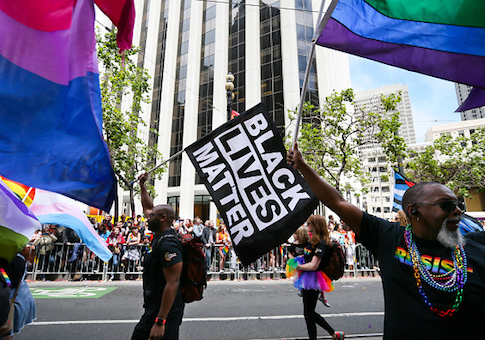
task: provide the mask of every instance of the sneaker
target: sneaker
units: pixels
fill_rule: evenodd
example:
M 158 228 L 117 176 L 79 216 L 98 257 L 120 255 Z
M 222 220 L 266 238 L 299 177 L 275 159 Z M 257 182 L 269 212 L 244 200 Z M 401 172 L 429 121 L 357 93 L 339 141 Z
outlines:
M 332 339 L 335 340 L 341 340 L 345 339 L 345 335 L 343 331 L 336 331 L 333 336 Z
M 298 291 L 297 295 L 300 297 L 303 297 L 303 295 L 302 291 Z
M 330 305 L 327 300 L 324 296 L 320 295 L 318 298 L 326 307 L 330 307 Z

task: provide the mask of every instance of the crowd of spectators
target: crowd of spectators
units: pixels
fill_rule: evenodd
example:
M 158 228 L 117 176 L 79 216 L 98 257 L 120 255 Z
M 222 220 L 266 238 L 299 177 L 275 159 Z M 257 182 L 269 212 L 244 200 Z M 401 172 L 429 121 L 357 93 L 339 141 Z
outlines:
M 211 220 L 202 221 L 198 216 L 193 219 L 176 218 L 172 226 L 180 235 L 189 234 L 200 237 L 204 245 L 208 273 L 245 271 L 243 272 L 284 271 L 288 257 L 286 245 L 282 245 L 272 250 L 249 266 L 245 267 L 239 263 L 227 228 L 223 221 L 218 221 L 217 225 Z M 114 220 L 111 215 L 107 214 L 102 218 L 97 220 L 91 216 L 90 222 L 99 235 L 106 243 L 113 255 L 107 266 L 108 280 L 114 280 L 117 274 L 124 273 L 125 279 L 135 279 L 142 270 L 142 263 L 144 256 L 150 249 L 150 244 L 153 237 L 151 231 L 147 228 L 145 220 L 139 214 L 135 219 L 124 215 Z M 82 243 L 77 234 L 71 229 L 54 225 L 43 225 L 43 229 L 36 232 L 31 242 L 37 247 L 37 256 L 36 269 L 41 280 L 50 278 L 52 273 L 61 272 L 77 273 L 96 270 L 98 273 L 103 270 L 103 263 L 88 249 Z M 343 221 L 336 222 L 331 215 L 328 220 L 328 226 L 331 238 L 339 242 L 346 253 L 347 269 L 354 270 L 356 258 L 356 248 L 355 235 L 346 225 Z

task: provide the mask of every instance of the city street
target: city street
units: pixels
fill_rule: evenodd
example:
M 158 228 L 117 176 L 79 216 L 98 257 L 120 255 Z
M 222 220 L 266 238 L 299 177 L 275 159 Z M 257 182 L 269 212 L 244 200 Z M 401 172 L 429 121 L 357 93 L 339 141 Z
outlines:
M 306 326 L 302 314 L 302 302 L 290 280 L 253 280 L 251 281 L 210 281 L 203 300 L 186 305 L 184 320 L 181 329 L 180 339 L 301 339 L 307 337 Z M 96 282 L 98 281 L 69 282 L 33 282 L 29 284 L 36 299 L 37 319 L 33 324 L 25 327 L 14 339 L 130 339 L 132 330 L 142 313 L 142 281 Z M 326 296 L 332 307 L 328 308 L 318 301 L 317 309 L 336 330 L 344 330 L 348 338 L 381 339 L 383 327 L 383 299 L 380 278 L 344 278 L 335 283 L 335 290 Z M 318 332 L 319 338 L 328 339 L 328 334 L 319 327 Z

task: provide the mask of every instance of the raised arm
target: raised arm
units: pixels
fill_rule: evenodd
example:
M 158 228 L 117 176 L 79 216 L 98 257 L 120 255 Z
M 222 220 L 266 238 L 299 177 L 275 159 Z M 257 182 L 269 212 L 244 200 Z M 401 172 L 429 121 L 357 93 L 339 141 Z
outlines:
M 146 173 L 139 176 L 139 180 L 141 193 L 141 198 L 144 215 L 147 216 L 150 214 L 154 206 L 152 198 L 149 196 L 145 183 L 148 178 L 149 174 Z
M 360 236 L 361 223 L 363 216 L 363 212 L 358 208 L 345 200 L 337 190 L 322 179 L 303 159 L 301 153 L 298 149 L 297 143 L 295 143 L 294 148 L 287 153 L 287 162 L 301 172 L 307 182 L 310 186 L 312 190 L 320 201 L 327 206 L 345 221 L 350 228 L 355 232 L 356 236 Z

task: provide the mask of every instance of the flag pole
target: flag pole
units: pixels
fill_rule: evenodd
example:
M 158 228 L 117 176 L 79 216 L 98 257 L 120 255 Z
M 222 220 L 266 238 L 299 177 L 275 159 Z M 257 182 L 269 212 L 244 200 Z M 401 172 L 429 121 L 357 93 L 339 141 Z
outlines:
M 176 153 L 172 156 L 166 160 L 161 163 L 145 173 L 148 174 L 149 174 L 167 163 L 180 155 L 186 150 L 184 149 Z M 138 178 L 129 183 L 131 184 L 129 185 L 133 185 L 134 183 L 138 181 Z
M 311 64 L 314 54 L 316 42 L 319 37 L 323 31 L 330 18 L 330 17 L 338 2 L 338 0 L 332 0 L 327 10 L 323 16 L 323 11 L 325 3 L 325 0 L 322 0 L 319 13 L 318 19 L 317 21 L 318 25 L 315 31 L 312 39 L 312 43 L 309 57 L 308 58 L 302 90 L 301 95 L 296 124 L 292 147 L 296 143 L 299 131 L 303 108 L 307 87 Z

